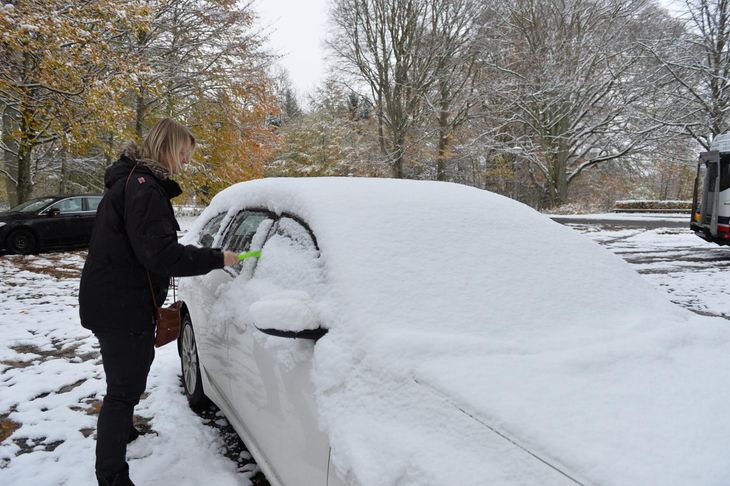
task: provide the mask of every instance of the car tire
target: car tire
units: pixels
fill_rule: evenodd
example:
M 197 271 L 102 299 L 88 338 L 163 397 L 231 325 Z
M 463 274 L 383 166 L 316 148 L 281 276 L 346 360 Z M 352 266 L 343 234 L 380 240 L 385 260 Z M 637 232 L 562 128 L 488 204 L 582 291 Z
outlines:
M 205 396 L 203 389 L 196 343 L 192 322 L 189 313 L 185 312 L 182 317 L 180 337 L 180 352 L 182 376 L 182 381 L 186 397 L 191 408 L 195 410 L 199 410 L 204 408 L 210 403 L 209 399 Z
M 36 251 L 37 239 L 34 233 L 27 229 L 21 228 L 15 230 L 7 236 L 5 245 L 9 252 L 16 254 L 30 254 Z

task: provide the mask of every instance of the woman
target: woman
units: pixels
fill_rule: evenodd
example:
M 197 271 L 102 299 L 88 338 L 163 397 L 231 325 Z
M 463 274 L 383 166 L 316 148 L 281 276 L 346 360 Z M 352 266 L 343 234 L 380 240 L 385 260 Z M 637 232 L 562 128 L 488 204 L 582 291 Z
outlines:
M 178 173 L 189 160 L 195 145 L 195 139 L 187 128 L 170 119 L 163 119 L 152 128 L 140 148 L 132 143 L 128 144 L 118 161 L 108 169 L 105 175 L 106 192 L 98 208 L 88 254 L 82 274 L 79 295 L 81 324 L 93 331 L 99 341 L 107 385 L 107 390 L 98 419 L 96 453 L 96 473 L 99 485 L 132 486 L 125 457 L 127 444 L 139 435 L 132 422 L 133 410 L 145 389 L 147 376 L 154 357 L 153 286 L 157 306 L 165 301 L 170 277 L 199 275 L 237 262 L 236 253 L 178 244 L 176 232 L 179 228 L 169 200 L 182 193 L 180 186 L 168 176 Z

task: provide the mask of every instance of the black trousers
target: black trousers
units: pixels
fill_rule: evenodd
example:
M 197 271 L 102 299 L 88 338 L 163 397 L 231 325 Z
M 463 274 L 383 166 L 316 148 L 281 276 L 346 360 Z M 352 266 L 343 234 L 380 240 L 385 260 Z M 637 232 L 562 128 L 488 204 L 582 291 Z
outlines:
M 117 474 L 124 475 L 128 473 L 128 465 L 126 461 L 126 449 L 133 418 L 133 411 L 146 387 L 147 378 L 154 355 L 154 333 L 151 325 L 149 332 L 140 333 L 105 331 L 96 331 L 95 334 L 99 341 L 103 365 L 106 377 L 107 390 L 98 419 L 96 451 L 96 474 L 105 477 L 113 477 Z

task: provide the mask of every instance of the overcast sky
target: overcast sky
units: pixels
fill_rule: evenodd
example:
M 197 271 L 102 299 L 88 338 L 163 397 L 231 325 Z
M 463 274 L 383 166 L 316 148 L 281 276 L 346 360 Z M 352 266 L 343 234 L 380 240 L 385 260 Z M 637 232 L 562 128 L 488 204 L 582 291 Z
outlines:
M 324 44 L 329 0 L 256 0 L 254 5 L 260 16 L 260 23 L 270 34 L 268 47 L 282 56 L 279 62 L 289 73 L 291 80 L 299 95 L 301 100 L 305 99 L 305 95 L 312 92 L 319 82 L 324 79 L 326 68 L 324 58 L 325 51 Z M 676 14 L 682 4 L 682 0 L 659 0 L 667 9 Z
M 282 56 L 279 62 L 289 73 L 293 85 L 301 96 L 312 91 L 325 76 L 324 51 L 328 0 L 257 0 L 254 5 L 260 16 L 260 22 L 270 32 L 269 47 Z

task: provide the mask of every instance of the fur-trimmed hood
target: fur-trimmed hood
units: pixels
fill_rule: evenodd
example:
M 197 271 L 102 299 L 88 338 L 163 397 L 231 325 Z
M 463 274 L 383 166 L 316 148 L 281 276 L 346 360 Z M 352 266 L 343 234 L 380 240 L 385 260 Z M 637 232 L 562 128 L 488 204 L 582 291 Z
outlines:
M 128 141 L 122 148 L 121 156 L 129 159 L 137 164 L 148 168 L 158 178 L 162 180 L 168 179 L 170 176 L 170 170 L 157 161 L 147 158 L 142 157 L 142 150 L 134 141 Z
M 118 161 L 108 168 L 105 174 L 104 181 L 105 187 L 109 189 L 120 180 L 126 180 L 132 171 L 141 175 L 146 174 L 154 177 L 155 183 L 163 189 L 170 199 L 179 196 L 182 192 L 181 188 L 174 180 L 169 178 L 169 171 L 159 163 L 150 159 L 141 158 L 140 150 L 136 144 L 130 142 L 125 145 Z

